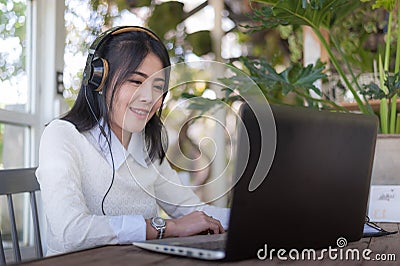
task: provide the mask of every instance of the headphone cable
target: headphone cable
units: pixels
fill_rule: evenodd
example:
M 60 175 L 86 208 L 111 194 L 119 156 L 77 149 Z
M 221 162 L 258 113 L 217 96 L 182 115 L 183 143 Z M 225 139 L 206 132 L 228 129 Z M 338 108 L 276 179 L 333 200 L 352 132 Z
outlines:
M 101 133 L 105 138 L 108 145 L 109 150 L 111 158 L 112 164 L 112 177 L 111 182 L 105 194 L 102 199 L 101 206 L 102 214 L 105 215 L 106 215 L 105 211 L 104 210 L 104 202 L 106 197 L 111 189 L 112 186 L 114 182 L 115 176 L 115 165 L 111 147 L 111 144 L 107 136 L 103 127 L 100 123 L 93 110 L 87 96 L 87 86 L 85 86 L 85 97 L 88 104 L 89 108 L 97 123 L 101 132 Z

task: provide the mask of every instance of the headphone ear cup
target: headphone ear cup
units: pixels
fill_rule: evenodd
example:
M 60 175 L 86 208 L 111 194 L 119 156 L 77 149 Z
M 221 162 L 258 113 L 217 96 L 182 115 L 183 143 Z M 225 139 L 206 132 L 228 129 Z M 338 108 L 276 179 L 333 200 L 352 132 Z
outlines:
M 94 86 L 93 90 L 99 92 L 101 92 L 108 74 L 108 63 L 105 59 L 98 57 L 97 57 L 92 60 L 91 67 L 92 71 L 91 76 L 89 79 L 89 83 Z

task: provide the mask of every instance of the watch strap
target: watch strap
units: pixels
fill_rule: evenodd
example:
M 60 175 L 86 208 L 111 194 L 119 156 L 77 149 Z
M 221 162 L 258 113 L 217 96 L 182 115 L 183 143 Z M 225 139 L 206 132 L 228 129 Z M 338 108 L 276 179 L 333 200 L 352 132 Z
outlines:
M 164 235 L 165 231 L 165 227 L 162 227 L 158 229 L 157 232 L 157 239 L 162 239 Z

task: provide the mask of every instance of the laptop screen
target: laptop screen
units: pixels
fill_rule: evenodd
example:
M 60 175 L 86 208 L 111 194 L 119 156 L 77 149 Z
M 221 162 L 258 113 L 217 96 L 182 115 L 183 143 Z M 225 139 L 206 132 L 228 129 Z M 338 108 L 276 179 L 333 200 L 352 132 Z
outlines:
M 272 133 L 268 134 L 268 129 L 263 123 L 271 124 L 268 117 L 256 116 L 257 108 L 263 108 L 256 105 L 243 104 L 240 115 L 244 125 L 239 132 L 237 156 L 248 157 L 247 161 L 238 160 L 235 177 L 239 181 L 234 189 L 226 255 L 232 257 L 254 257 L 257 251 L 266 244 L 272 248 L 317 248 L 335 244 L 338 237 L 344 237 L 350 242 L 361 238 L 364 224 L 378 123 L 376 117 L 366 115 L 313 110 L 301 107 L 271 106 L 276 128 L 270 128 L 271 132 L 276 130 L 276 148 L 270 168 L 263 172 L 257 170 L 258 165 L 269 164 L 260 154 L 274 146 L 262 138 L 271 138 Z M 254 179 L 263 181 L 252 191 L 249 185 Z M 246 251 L 242 250 L 240 243 L 246 243 Z

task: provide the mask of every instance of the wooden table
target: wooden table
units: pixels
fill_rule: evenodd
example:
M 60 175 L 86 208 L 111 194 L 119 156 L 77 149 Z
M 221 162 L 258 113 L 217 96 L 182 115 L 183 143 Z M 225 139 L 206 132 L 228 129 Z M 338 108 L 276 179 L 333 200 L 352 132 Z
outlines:
M 155 253 L 138 248 L 132 245 L 116 245 L 104 246 L 86 250 L 50 257 L 39 260 L 22 263 L 26 265 L 47 265 L 51 266 L 66 265 L 71 265 L 75 266 L 82 265 L 88 266 L 93 265 L 99 266 L 106 265 L 152 265 L 156 264 L 161 265 L 207 265 L 211 264 L 240 265 L 281 264 L 302 265 L 306 264 L 319 265 L 400 265 L 400 233 L 391 235 L 371 238 L 363 238 L 359 241 L 350 243 L 343 251 L 350 249 L 357 249 L 361 252 L 366 249 L 371 249 L 372 253 L 369 256 L 372 261 L 360 260 L 331 260 L 328 256 L 324 256 L 324 260 L 310 261 L 299 260 L 297 261 L 282 261 L 275 257 L 272 261 L 268 259 L 264 261 L 256 259 L 234 262 L 214 262 L 204 261 Z M 381 226 L 388 231 L 392 231 L 399 230 L 399 224 L 389 223 L 382 223 Z M 372 260 L 377 255 L 381 257 L 391 257 L 391 261 L 380 261 Z

